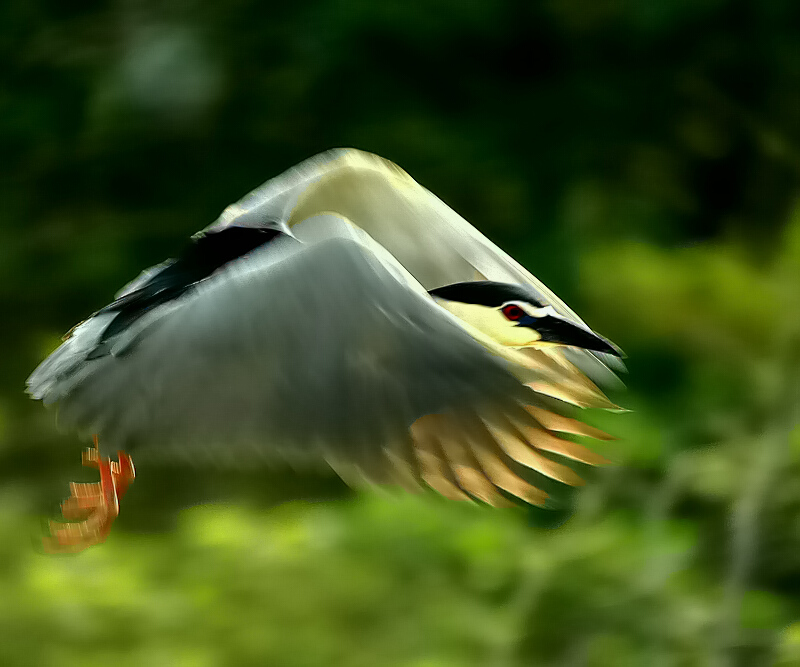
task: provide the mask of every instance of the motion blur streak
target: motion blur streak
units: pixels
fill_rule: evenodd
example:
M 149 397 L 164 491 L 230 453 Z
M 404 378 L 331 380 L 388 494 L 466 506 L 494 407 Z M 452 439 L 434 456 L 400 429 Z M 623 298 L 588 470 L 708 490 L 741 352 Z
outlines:
M 0 100 L 0 346 L 0 665 L 87 667 L 91 666 L 476 667 L 569 666 L 792 667 L 800 663 L 800 435 L 797 414 L 800 247 L 799 2 L 730 0 L 488 0 L 257 2 L 253 0 L 0 2 L 2 77 Z M 80 467 L 81 441 L 54 429 L 53 416 L 22 393 L 26 377 L 77 320 L 108 304 L 114 289 L 182 248 L 188 236 L 264 179 L 331 146 L 354 146 L 396 162 L 548 285 L 598 331 L 627 352 L 626 393 L 608 392 L 629 414 L 582 411 L 588 422 L 620 439 L 587 444 L 614 464 L 584 471 L 572 512 L 491 508 L 405 494 L 353 493 L 331 473 L 271 473 L 244 461 L 237 473 L 137 462 L 137 474 L 106 544 L 75 557 L 43 557 L 30 549 L 42 516 L 55 516 L 69 480 L 97 483 L 97 471 Z
M 290 460 L 298 466 L 323 459 L 347 481 L 416 486 L 423 483 L 452 499 L 474 498 L 498 507 L 511 504 L 502 491 L 536 505 L 551 505 L 546 487 L 522 470 L 575 487 L 583 481 L 571 468 L 548 457 L 549 453 L 590 464 L 604 459 L 542 424 L 570 421 L 576 434 L 594 436 L 599 433 L 562 414 L 570 406 L 618 409 L 586 375 L 617 381 L 610 368 L 622 369 L 619 349 L 595 333 L 535 277 L 397 166 L 373 154 L 346 148 L 317 155 L 269 181 L 224 210 L 218 221 L 195 235 L 181 255 L 146 270 L 117 294 L 113 302 L 70 330 L 61 346 L 39 365 L 26 382 L 31 396 L 59 409 L 60 425 L 94 434 L 95 447 L 83 459 L 100 470 L 100 484 L 73 484 L 61 513 L 73 523 L 52 522 L 47 550 L 77 551 L 104 541 L 119 511 L 119 500 L 134 476 L 130 455 L 120 450 L 118 464 L 101 454 L 108 447 L 186 454 L 194 461 L 234 462 Z

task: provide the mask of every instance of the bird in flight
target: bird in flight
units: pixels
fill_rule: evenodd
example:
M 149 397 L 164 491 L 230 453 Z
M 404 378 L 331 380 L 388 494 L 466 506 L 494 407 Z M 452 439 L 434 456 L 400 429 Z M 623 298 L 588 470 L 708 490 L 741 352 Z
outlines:
M 52 551 L 76 551 L 105 540 L 135 471 L 129 454 L 156 450 L 219 463 L 256 457 L 298 464 L 324 460 L 346 481 L 364 480 L 413 488 L 428 487 L 451 499 L 473 499 L 504 506 L 512 496 L 538 506 L 547 503 L 546 479 L 574 486 L 582 481 L 565 460 L 598 465 L 603 457 L 568 438 L 570 434 L 605 440 L 610 436 L 570 416 L 571 406 L 618 410 L 597 385 L 617 381 L 615 371 L 623 370 L 618 348 L 594 332 L 548 288 L 440 200 L 388 160 L 357 150 L 340 148 L 315 156 L 254 190 L 190 240 L 182 254 L 148 270 L 124 288 L 113 302 L 73 328 L 28 379 L 28 394 L 58 408 L 59 424 L 94 439 L 94 447 L 84 452 L 84 464 L 99 468 L 99 483 L 71 485 L 71 496 L 61 505 L 66 522 L 52 522 L 45 546 Z M 118 450 L 118 462 L 107 454 Z

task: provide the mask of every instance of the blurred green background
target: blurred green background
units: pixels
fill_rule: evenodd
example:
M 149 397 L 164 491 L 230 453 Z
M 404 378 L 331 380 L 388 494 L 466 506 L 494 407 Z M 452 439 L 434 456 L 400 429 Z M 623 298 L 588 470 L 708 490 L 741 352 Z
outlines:
M 277 3 L 131 0 L 8 0 L 0 5 L 0 172 L 0 342 L 0 665 L 350 666 L 460 667 L 652 665 L 658 667 L 800 665 L 800 198 L 800 4 L 795 0 L 326 0 Z M 53 415 L 23 395 L 25 377 L 74 323 L 104 304 L 139 270 L 177 252 L 188 236 L 211 222 L 228 203 L 302 159 L 334 146 L 355 146 L 394 160 L 526 265 L 629 355 L 628 392 L 613 397 L 634 412 L 588 417 L 621 438 L 601 449 L 618 464 L 597 472 L 568 515 L 467 506 L 430 496 L 396 498 L 350 490 L 329 475 L 256 469 L 238 473 L 142 466 L 107 545 L 76 556 L 46 557 L 36 548 L 40 517 L 55 516 L 70 479 L 92 479 L 79 465 L 80 441 L 57 432 Z

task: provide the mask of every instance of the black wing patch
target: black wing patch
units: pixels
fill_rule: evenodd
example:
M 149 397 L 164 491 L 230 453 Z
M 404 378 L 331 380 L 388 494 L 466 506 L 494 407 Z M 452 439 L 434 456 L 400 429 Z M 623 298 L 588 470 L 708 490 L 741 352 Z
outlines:
M 210 276 L 224 265 L 235 260 L 285 234 L 275 229 L 230 226 L 214 232 L 208 232 L 193 238 L 180 257 L 171 261 L 140 288 L 121 297 L 97 313 L 118 313 L 102 333 L 97 347 L 88 358 L 95 358 L 106 353 L 106 342 L 126 329 L 153 308 L 177 299 L 197 283 Z

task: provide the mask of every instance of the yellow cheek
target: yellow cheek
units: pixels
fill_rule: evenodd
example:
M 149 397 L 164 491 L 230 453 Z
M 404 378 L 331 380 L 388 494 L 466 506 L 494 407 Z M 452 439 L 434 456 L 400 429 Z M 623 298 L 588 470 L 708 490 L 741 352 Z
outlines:
M 439 304 L 444 307 L 457 317 L 480 331 L 502 345 L 513 347 L 525 347 L 535 343 L 541 338 L 537 331 L 527 327 L 521 327 L 508 320 L 496 309 L 467 304 L 437 300 Z
M 523 347 L 531 345 L 540 340 L 540 334 L 531 328 L 525 327 L 518 327 L 512 324 L 510 324 L 496 333 L 500 336 L 495 336 L 501 343 L 508 346 Z

